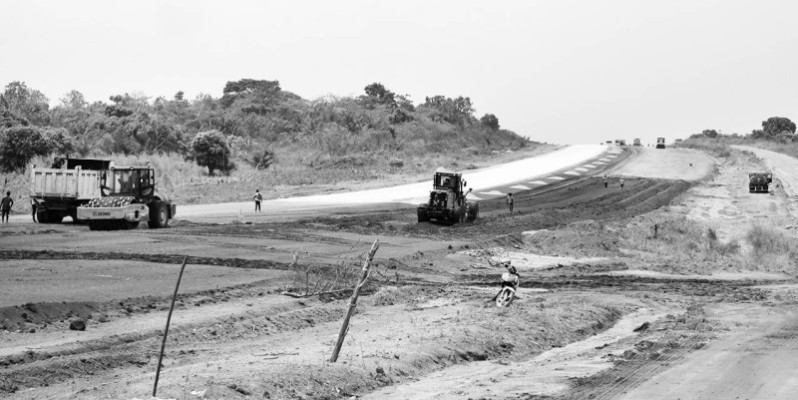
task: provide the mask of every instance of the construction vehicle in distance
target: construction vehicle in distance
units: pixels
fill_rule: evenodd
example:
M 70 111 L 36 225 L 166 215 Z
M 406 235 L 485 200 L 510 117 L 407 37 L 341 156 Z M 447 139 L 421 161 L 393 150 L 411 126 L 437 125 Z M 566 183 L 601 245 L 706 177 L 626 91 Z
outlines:
M 769 193 L 769 184 L 772 183 L 772 173 L 766 172 L 757 172 L 753 173 L 749 173 L 749 193 Z
M 100 179 L 100 186 L 101 196 L 93 199 L 86 204 L 78 208 L 77 215 L 78 219 L 87 221 L 90 230 L 105 230 L 132 229 L 137 228 L 140 222 L 147 221 L 150 228 L 163 228 L 168 226 L 169 219 L 173 218 L 176 213 L 176 205 L 164 196 L 159 196 L 155 190 L 155 171 L 149 167 L 113 167 L 103 173 Z
M 100 196 L 100 178 L 103 172 L 111 167 L 112 161 L 103 159 L 63 158 L 56 158 L 51 168 L 33 168 L 31 173 L 30 190 L 31 199 L 36 203 L 36 215 L 38 223 L 61 223 L 66 216 L 70 217 L 74 222 L 78 222 L 77 211 L 80 206 L 86 204 L 92 199 Z
M 633 146 L 637 146 L 637 147 L 641 146 L 641 140 L 639 138 L 635 138 L 633 141 Z
M 471 190 L 465 191 L 466 183 L 462 178 L 461 174 L 448 172 L 436 172 L 433 179 L 433 189 L 430 193 L 429 202 L 420 204 L 417 208 L 418 223 L 423 222 L 432 221 L 445 224 L 461 223 L 466 221 L 471 222 L 478 218 L 479 208 L 478 203 L 467 201 L 466 197 Z
M 617 142 L 619 146 L 626 146 L 626 141 L 623 139 L 619 139 Z
M 663 137 L 658 137 L 657 139 L 656 148 L 659 149 L 665 149 L 665 138 Z

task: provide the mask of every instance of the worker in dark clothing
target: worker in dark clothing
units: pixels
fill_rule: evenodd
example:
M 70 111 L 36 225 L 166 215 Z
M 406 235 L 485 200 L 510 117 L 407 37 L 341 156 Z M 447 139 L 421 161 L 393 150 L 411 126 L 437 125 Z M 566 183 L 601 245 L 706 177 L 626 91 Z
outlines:
M 624 187 L 624 182 L 623 178 L 620 178 L 619 182 L 620 184 L 621 189 L 625 188 Z
M 32 216 L 33 222 L 37 222 L 36 217 L 38 205 L 37 201 L 33 198 L 31 198 L 31 204 Z
M 508 193 L 506 202 L 510 212 L 512 214 L 514 206 L 514 201 L 512 193 Z
M 0 222 L 9 223 L 9 217 L 10 211 L 15 201 L 10 197 L 10 191 L 8 191 L 5 197 L 0 200 Z
M 260 213 L 261 209 L 262 194 L 259 193 L 259 189 L 257 189 L 254 197 L 255 203 L 255 211 Z
M 604 187 L 605 189 L 608 188 L 608 176 L 606 175 L 604 175 Z

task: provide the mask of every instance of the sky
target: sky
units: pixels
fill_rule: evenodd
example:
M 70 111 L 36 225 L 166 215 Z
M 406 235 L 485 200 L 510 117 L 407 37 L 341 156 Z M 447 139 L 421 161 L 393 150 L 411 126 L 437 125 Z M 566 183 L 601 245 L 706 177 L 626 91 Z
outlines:
M 202 93 L 219 97 L 226 82 L 245 78 L 278 80 L 282 88 L 308 99 L 330 96 L 358 96 L 369 83 L 380 82 L 395 93 L 408 95 L 418 105 L 427 96 L 470 97 L 478 118 L 486 113 L 496 114 L 502 127 L 537 141 L 566 144 L 598 143 L 607 140 L 640 138 L 647 144 L 662 136 L 671 140 L 712 128 L 724 133 L 749 133 L 772 115 L 798 119 L 798 1 L 683 0 L 536 1 L 416 0 L 390 1 L 365 0 L 223 1 L 188 0 L 86 1 L 0 0 L 3 17 L 0 29 L 0 86 L 19 80 L 44 93 L 54 107 L 69 90 L 78 90 L 90 101 L 107 101 L 111 95 L 127 93 L 169 97 L 182 90 L 190 100 Z

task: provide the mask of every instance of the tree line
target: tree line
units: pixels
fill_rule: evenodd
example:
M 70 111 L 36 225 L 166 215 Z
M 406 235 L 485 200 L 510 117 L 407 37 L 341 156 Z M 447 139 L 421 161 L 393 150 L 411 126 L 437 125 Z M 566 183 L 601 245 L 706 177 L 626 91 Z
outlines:
M 786 117 L 774 117 L 769 118 L 761 123 L 762 128 L 752 130 L 748 135 L 741 135 L 737 133 L 733 133 L 729 135 L 723 135 L 715 129 L 706 129 L 701 132 L 690 136 L 691 139 L 706 138 L 714 139 L 722 136 L 739 137 L 749 137 L 752 139 L 761 139 L 777 141 L 783 143 L 798 141 L 798 136 L 794 135 L 796 130 L 796 124 Z
M 399 95 L 378 82 L 367 85 L 361 96 L 307 100 L 281 88 L 279 81 L 242 79 L 227 82 L 219 99 L 203 93 L 192 100 L 186 99 L 182 90 L 170 98 L 160 97 L 154 98 L 128 93 L 110 96 L 108 100 L 89 103 L 81 92 L 74 90 L 67 93 L 52 107 L 44 94 L 20 81 L 9 82 L 0 96 L 0 169 L 7 171 L 22 171 L 33 157 L 57 154 L 83 157 L 116 154 L 132 155 L 162 153 L 178 154 L 207 168 L 210 175 L 217 171 L 228 173 L 236 167 L 235 161 L 247 162 L 258 168 L 267 168 L 279 159 L 279 152 L 289 148 L 304 148 L 318 153 L 341 155 L 351 151 L 388 153 L 417 152 L 429 143 L 429 151 L 452 151 L 462 147 L 523 146 L 528 140 L 500 128 L 498 117 L 487 113 L 478 119 L 469 96 L 452 98 L 440 95 L 426 97 L 423 103 L 416 105 L 405 95 Z

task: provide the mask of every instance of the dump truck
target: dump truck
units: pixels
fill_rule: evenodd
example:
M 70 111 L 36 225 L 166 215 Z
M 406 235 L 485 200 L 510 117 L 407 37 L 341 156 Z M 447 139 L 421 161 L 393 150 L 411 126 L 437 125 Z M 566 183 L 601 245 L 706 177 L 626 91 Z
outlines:
M 636 147 L 642 146 L 641 141 L 639 138 L 635 138 L 633 141 L 633 146 L 638 146 Z
M 477 202 L 467 201 L 466 197 L 471 190 L 465 191 L 466 182 L 459 173 L 443 172 L 436 172 L 433 178 L 433 189 L 430 193 L 428 202 L 419 204 L 417 208 L 418 223 L 429 221 L 446 224 L 462 223 L 466 221 L 473 222 L 478 216 L 479 210 L 479 206 Z
M 111 167 L 113 161 L 102 159 L 72 158 L 56 158 L 51 168 L 33 168 L 31 172 L 30 187 L 30 197 L 37 205 L 37 219 L 39 223 L 61 223 L 65 217 L 70 216 L 74 222 L 78 222 L 77 211 L 80 206 L 88 203 L 91 199 L 101 196 L 100 189 L 100 181 L 103 171 Z
M 659 149 L 665 149 L 665 138 L 663 137 L 658 137 L 657 139 L 656 148 Z
M 769 193 L 769 184 L 772 183 L 772 173 L 766 172 L 756 172 L 752 173 L 749 173 L 749 193 Z
M 95 198 L 77 209 L 77 219 L 87 221 L 90 230 L 105 230 L 134 229 L 142 222 L 147 222 L 150 228 L 163 228 L 168 226 L 169 220 L 173 218 L 176 213 L 176 205 L 165 196 L 156 193 L 155 171 L 150 167 L 112 167 L 100 176 L 100 188 L 101 196 Z

